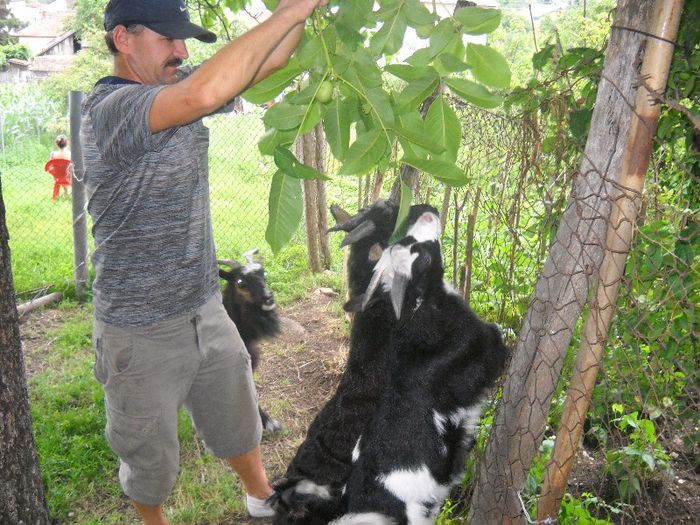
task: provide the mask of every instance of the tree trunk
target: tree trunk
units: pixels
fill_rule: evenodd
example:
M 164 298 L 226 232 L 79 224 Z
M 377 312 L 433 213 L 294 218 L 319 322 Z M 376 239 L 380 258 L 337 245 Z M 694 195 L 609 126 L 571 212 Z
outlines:
M 318 231 L 321 263 L 324 269 L 330 269 L 331 263 L 331 253 L 328 232 L 328 207 L 327 203 L 325 181 L 321 180 L 316 180 L 317 190 Z M 325 163 L 326 155 L 326 144 L 322 126 L 319 123 L 315 128 L 315 168 L 322 173 L 326 173 L 326 167 Z
M 306 227 L 307 247 L 309 266 L 312 272 L 317 273 L 321 271 L 321 266 L 319 257 L 318 238 L 318 220 L 317 197 L 317 188 L 315 180 L 303 180 L 304 196 L 305 222 Z M 315 141 L 312 133 L 308 133 L 299 138 L 297 145 L 297 153 L 302 153 L 297 155 L 303 163 L 313 167 L 315 159 Z
M 42 481 L 33 434 L 19 330 L 19 323 L 10 263 L 9 240 L 5 219 L 5 209 L 2 194 L 2 183 L 0 178 L 0 523 L 9 524 L 41 525 L 50 523 L 46 506 Z
M 543 490 L 538 505 L 538 520 L 556 519 L 575 457 L 599 368 L 602 362 L 606 340 L 616 306 L 619 287 L 623 276 L 628 254 L 631 247 L 652 147 L 653 137 L 657 128 L 660 106 L 649 92 L 664 92 L 674 48 L 668 42 L 652 39 L 647 44 L 641 75 L 649 89 L 645 87 L 638 90 L 634 109 L 635 113 L 618 182 L 619 194 L 615 196 L 608 229 L 607 244 L 595 298 L 591 305 L 576 358 L 573 377 L 567 391 L 567 397 L 552 457 L 545 477 Z M 668 40 L 675 41 L 682 11 L 682 0 L 660 2 L 647 31 Z
M 610 37 L 587 144 L 579 174 L 574 179 L 573 192 L 562 218 L 557 235 L 534 292 L 508 371 L 508 375 L 483 457 L 479 462 L 468 522 L 475 525 L 523 523 L 523 511 L 519 495 L 544 434 L 551 399 L 559 378 L 568 345 L 602 260 L 612 196 L 616 195 L 616 181 L 621 169 L 632 120 L 635 91 L 640 84 L 639 71 L 646 41 L 644 36 L 633 31 L 613 29 Z M 647 30 L 654 11 L 654 0 L 619 0 L 614 26 Z

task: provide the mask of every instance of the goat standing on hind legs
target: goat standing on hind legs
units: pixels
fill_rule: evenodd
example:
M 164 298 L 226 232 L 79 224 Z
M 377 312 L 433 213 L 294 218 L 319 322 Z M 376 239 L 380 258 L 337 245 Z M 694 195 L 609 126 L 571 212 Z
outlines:
M 275 491 L 270 501 L 277 512 L 274 523 L 278 525 L 324 525 L 342 513 L 340 493 L 352 467 L 352 451 L 361 432 L 371 418 L 386 382 L 389 338 L 395 318 L 389 305 L 378 306 L 369 311 L 355 314 L 351 331 L 349 352 L 346 367 L 336 391 L 311 424 L 306 437 L 288 467 L 284 478 L 273 484 Z M 357 310 L 372 276 L 372 270 L 387 245 L 395 224 L 398 211 L 394 203 L 380 201 L 351 217 L 336 206 L 330 209 L 339 224 L 330 230 L 347 232 L 342 244 L 351 246 L 348 262 L 350 297 L 345 309 Z
M 364 313 L 391 305 L 397 320 L 392 329 L 388 384 L 383 393 L 372 419 L 358 440 L 353 455 L 354 463 L 342 497 L 346 514 L 334 521 L 331 525 L 432 525 L 452 487 L 459 483 L 463 474 L 466 456 L 473 446 L 484 399 L 503 370 L 508 352 L 495 325 L 481 321 L 468 307 L 462 298 L 444 284 L 440 237 L 439 219 L 436 211 L 429 207 L 414 207 L 411 212 L 420 216 L 409 218 L 407 237 L 387 249 L 377 264 L 363 303 Z
M 222 294 L 222 302 L 229 316 L 235 324 L 251 358 L 252 371 L 256 370 L 259 362 L 260 354 L 258 343 L 262 339 L 277 336 L 280 331 L 280 323 L 275 300 L 272 292 L 267 285 L 266 274 L 261 264 L 253 260 L 253 256 L 258 249 L 245 253 L 247 261 L 245 265 L 233 260 L 218 260 L 219 264 L 225 264 L 231 267 L 230 271 L 219 269 L 219 276 L 228 282 Z M 264 432 L 277 433 L 282 429 L 281 424 L 266 413 L 262 408 L 258 407 Z

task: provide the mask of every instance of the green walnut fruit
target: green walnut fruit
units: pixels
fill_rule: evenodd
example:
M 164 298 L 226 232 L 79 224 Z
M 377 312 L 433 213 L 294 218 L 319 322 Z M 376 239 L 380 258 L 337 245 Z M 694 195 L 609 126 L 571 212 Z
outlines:
M 324 80 L 320 85 L 316 94 L 316 99 L 320 102 L 324 104 L 329 102 L 332 98 L 333 94 L 333 85 L 330 81 Z
M 417 26 L 415 29 L 417 36 L 424 39 L 429 37 L 433 31 L 434 27 L 432 24 L 425 24 L 423 25 Z

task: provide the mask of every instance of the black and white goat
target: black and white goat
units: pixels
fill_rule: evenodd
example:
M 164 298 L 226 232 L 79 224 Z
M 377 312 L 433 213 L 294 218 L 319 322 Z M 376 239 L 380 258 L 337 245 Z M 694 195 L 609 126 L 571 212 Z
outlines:
M 392 329 L 389 355 L 392 359 L 388 381 L 371 421 L 364 429 L 353 451 L 354 463 L 343 494 L 344 515 L 333 521 L 331 525 L 426 525 L 433 524 L 450 490 L 462 477 L 467 453 L 473 447 L 476 430 L 485 397 L 504 368 L 507 350 L 495 325 L 481 321 L 458 295 L 445 285 L 439 239 L 440 229 L 437 211 L 428 207 L 413 207 L 406 238 L 388 248 L 378 263 L 364 301 L 365 315 L 377 308 L 385 310 L 388 304 L 398 319 Z
M 280 331 L 280 322 L 274 295 L 268 286 L 265 271 L 261 264 L 252 258 L 258 250 L 253 250 L 245 253 L 246 263 L 242 264 L 234 260 L 218 260 L 219 264 L 224 264 L 230 267 L 230 271 L 219 269 L 219 276 L 228 282 L 222 294 L 222 302 L 229 316 L 235 324 L 251 358 L 252 369 L 256 371 L 260 357 L 260 352 L 258 346 L 260 340 L 278 335 Z M 263 428 L 266 432 L 275 433 L 282 429 L 279 422 L 269 416 L 263 409 L 259 407 Z
M 352 452 L 359 436 L 371 418 L 386 384 L 389 340 L 395 318 L 390 305 L 379 305 L 364 312 L 358 311 L 353 320 L 347 364 L 335 393 L 312 422 L 306 436 L 289 465 L 284 478 L 273 484 L 275 491 L 270 501 L 276 510 L 275 525 L 322 525 L 342 514 L 340 492 L 348 477 L 352 466 Z M 348 262 L 349 299 L 345 306 L 347 310 L 359 310 L 372 276 L 372 270 L 387 246 L 396 221 L 398 210 L 392 202 L 379 201 L 351 217 L 336 206 L 330 209 L 338 224 L 330 230 L 348 232 L 342 243 L 351 247 Z

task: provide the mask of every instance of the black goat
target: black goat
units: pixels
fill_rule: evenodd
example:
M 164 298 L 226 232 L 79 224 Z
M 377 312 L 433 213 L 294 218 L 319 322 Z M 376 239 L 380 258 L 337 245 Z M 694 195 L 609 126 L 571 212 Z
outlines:
M 484 399 L 504 367 L 507 350 L 495 325 L 481 321 L 458 295 L 444 284 L 439 232 L 439 219 L 434 209 L 425 208 L 416 210 L 421 215 L 414 219 L 406 238 L 386 250 L 376 268 L 364 302 L 367 315 L 378 307 L 383 312 L 390 303 L 398 319 L 392 330 L 389 355 L 391 360 L 388 382 L 371 422 L 366 426 L 353 451 L 354 464 L 342 498 L 345 515 L 333 521 L 331 525 L 426 525 L 433 524 L 450 490 L 462 477 L 466 456 L 473 446 Z
M 390 306 L 379 305 L 365 312 L 358 311 L 353 320 L 347 364 L 335 393 L 312 422 L 306 436 L 289 465 L 284 478 L 273 484 L 275 491 L 270 501 L 276 510 L 275 525 L 316 525 L 325 524 L 342 513 L 339 494 L 352 468 L 352 451 L 358 438 L 374 412 L 386 382 L 389 339 L 395 319 Z M 348 232 L 342 244 L 351 246 L 348 264 L 349 300 L 344 307 L 348 310 L 358 310 L 372 275 L 372 269 L 386 247 L 395 225 L 398 210 L 394 203 L 379 201 L 351 217 L 336 206 L 330 208 L 338 224 L 330 230 Z
M 233 260 L 218 260 L 219 264 L 227 264 L 231 269 L 230 271 L 219 269 L 219 276 L 228 282 L 222 294 L 222 302 L 229 316 L 235 324 L 251 358 L 252 369 L 256 371 L 260 357 L 258 342 L 262 339 L 278 335 L 280 331 L 280 322 L 273 293 L 267 285 L 266 274 L 261 264 L 253 260 L 253 256 L 258 250 L 254 250 L 246 253 L 246 265 Z M 266 432 L 275 433 L 282 429 L 279 422 L 270 417 L 263 409 L 259 407 L 263 428 Z

